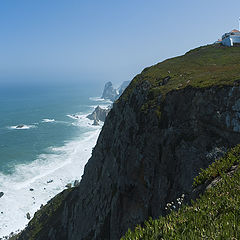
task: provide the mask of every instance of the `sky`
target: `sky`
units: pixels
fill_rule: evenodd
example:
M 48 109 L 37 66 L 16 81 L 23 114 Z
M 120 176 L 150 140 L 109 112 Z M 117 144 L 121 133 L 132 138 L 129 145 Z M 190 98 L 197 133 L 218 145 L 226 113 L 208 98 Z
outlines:
M 181 55 L 193 48 L 212 43 L 218 39 L 224 33 L 238 27 L 238 19 L 240 15 L 240 0 L 232 0 L 230 5 L 223 0 L 203 0 L 199 1 L 181 0 L 170 0 L 166 1 L 156 0 L 100 0 L 0 0 L 0 83 L 9 82 L 42 82 L 46 81 L 61 82 L 75 81 L 82 82 L 104 82 L 111 81 L 116 84 L 131 79 L 145 68 L 171 57 Z

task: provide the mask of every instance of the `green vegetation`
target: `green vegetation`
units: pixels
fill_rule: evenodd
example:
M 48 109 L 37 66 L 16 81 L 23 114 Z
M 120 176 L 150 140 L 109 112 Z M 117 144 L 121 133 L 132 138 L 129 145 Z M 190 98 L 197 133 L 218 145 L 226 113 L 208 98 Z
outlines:
M 224 172 L 228 172 L 232 166 L 237 165 L 240 163 L 240 145 L 237 145 L 237 146 L 227 153 L 224 157 L 217 160 L 213 163 L 206 169 L 201 169 L 201 171 L 199 175 L 194 179 L 194 183 L 193 184 L 195 187 L 204 183 L 205 181 L 214 179 L 215 178 L 218 176 L 219 176 Z
M 201 183 L 218 175 L 221 177 L 214 187 L 207 189 L 203 195 L 198 199 L 192 202 L 191 206 L 184 205 L 177 211 L 173 211 L 165 217 L 161 217 L 156 220 L 148 219 L 143 226 L 138 225 L 134 231 L 129 230 L 123 238 L 122 236 L 122 240 L 147 240 L 164 239 L 168 240 L 175 239 L 177 240 L 182 239 L 228 239 L 236 240 L 240 238 L 240 168 L 238 168 L 231 174 L 228 173 L 229 168 L 239 162 L 240 154 L 240 144 L 227 153 L 226 156 L 212 164 L 208 169 L 202 171 L 199 176 L 195 180 L 195 185 Z M 216 172 L 214 168 L 218 169 Z
M 169 59 L 150 67 L 144 69 L 141 74 L 137 75 L 123 94 L 122 99 L 127 100 L 134 88 L 146 80 L 151 83 L 151 87 L 149 91 L 148 100 L 142 110 L 150 109 L 156 106 L 158 97 L 161 93 L 162 99 L 169 92 L 173 90 L 178 90 L 191 86 L 195 88 L 202 88 L 216 86 L 233 85 L 235 81 L 240 80 L 240 47 L 224 47 L 220 45 L 207 45 L 187 52 L 185 55 Z M 166 82 L 163 82 L 165 78 L 170 79 Z

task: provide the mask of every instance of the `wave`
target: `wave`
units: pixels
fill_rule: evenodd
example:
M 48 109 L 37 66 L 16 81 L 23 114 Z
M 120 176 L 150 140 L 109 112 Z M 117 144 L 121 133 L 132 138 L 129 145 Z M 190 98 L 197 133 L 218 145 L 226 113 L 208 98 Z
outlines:
M 102 127 L 104 123 L 102 122 L 100 122 L 98 126 L 93 125 L 93 121 L 87 118 L 87 116 L 88 116 L 90 112 L 87 114 L 71 114 L 67 115 L 68 117 L 78 121 L 76 121 L 71 123 L 71 125 L 82 128 L 89 130 L 87 131 L 95 130 L 96 128 L 100 128 Z
M 91 105 L 90 107 L 94 109 L 98 106 L 103 109 L 107 109 L 112 107 L 111 106 L 110 104 L 100 104 L 96 105 Z
M 48 153 L 39 155 L 36 160 L 29 164 L 16 165 L 13 174 L 9 175 L 3 174 L 0 173 L 0 190 L 5 193 L 0 200 L 1 217 L 0 226 L 0 237 L 24 228 L 29 221 L 25 215 L 29 212 L 32 217 L 36 210 L 40 208 L 41 204 L 45 204 L 54 196 L 63 190 L 67 183 L 73 183 L 74 180 L 80 180 L 83 173 L 84 167 L 88 159 L 90 158 L 92 149 L 95 146 L 101 127 L 97 127 L 92 130 L 87 132 L 76 139 L 60 147 L 51 147 L 48 149 Z
M 92 101 L 105 101 L 105 99 L 104 98 L 96 97 L 90 97 L 88 98 Z
M 76 120 L 81 118 L 81 115 L 75 114 L 70 114 L 66 115 L 66 116 L 72 119 L 75 119 Z
M 108 99 L 104 99 L 99 97 L 89 97 L 89 100 L 94 101 L 101 102 L 112 103 L 112 101 Z
M 55 122 L 55 119 L 42 119 L 42 122 L 46 123 Z

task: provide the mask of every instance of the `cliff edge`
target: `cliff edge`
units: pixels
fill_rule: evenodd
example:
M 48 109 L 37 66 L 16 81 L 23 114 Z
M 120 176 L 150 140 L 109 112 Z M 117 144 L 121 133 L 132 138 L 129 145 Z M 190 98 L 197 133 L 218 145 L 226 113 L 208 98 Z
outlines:
M 195 49 L 182 56 L 170 59 L 143 70 L 143 72 L 135 77 L 119 99 L 115 102 L 107 117 L 91 157 L 86 165 L 80 185 L 58 195 L 47 205 L 37 213 L 17 239 L 52 240 L 108 239 L 115 240 L 124 235 L 128 228 L 133 228 L 150 217 L 155 218 L 165 214 L 166 203 L 173 201 L 182 194 L 190 192 L 193 180 L 198 174 L 201 168 L 205 168 L 217 158 L 223 155 L 229 147 L 234 146 L 240 142 L 240 48 L 228 48 L 212 45 Z

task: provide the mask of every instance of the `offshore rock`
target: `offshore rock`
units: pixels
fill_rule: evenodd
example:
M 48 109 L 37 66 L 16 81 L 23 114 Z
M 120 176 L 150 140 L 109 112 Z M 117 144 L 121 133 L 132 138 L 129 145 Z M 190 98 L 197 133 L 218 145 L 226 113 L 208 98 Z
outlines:
M 107 99 L 108 99 L 114 102 L 116 100 L 120 97 L 129 84 L 131 82 L 129 81 L 124 81 L 119 88 L 115 89 L 112 84 L 112 82 L 107 82 L 105 85 L 104 90 L 102 96 L 102 98 Z
M 79 180 L 75 180 L 73 186 L 75 187 L 79 186 L 80 182 Z
M 100 121 L 104 122 L 110 110 L 110 108 L 104 109 L 98 106 L 97 106 L 92 113 L 87 116 L 88 119 L 93 120 L 97 122 Z
M 112 100 L 110 101 L 115 101 L 115 99 L 116 99 L 118 95 L 117 90 L 113 88 L 112 82 L 107 82 L 105 85 L 102 96 L 102 98 Z
M 95 119 L 92 125 L 95 126 L 99 126 L 100 125 L 98 120 Z
M 29 211 L 26 215 L 27 219 L 30 220 L 31 218 Z

